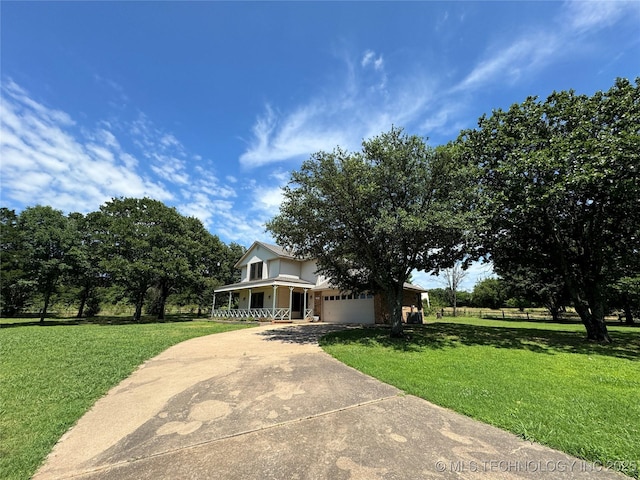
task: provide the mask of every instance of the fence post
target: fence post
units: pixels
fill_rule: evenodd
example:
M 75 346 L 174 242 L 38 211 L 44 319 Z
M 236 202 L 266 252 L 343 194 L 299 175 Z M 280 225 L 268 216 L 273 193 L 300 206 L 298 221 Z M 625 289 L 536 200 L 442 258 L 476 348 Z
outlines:
M 502 318 L 504 321 L 505 318 L 505 314 L 503 309 L 502 311 Z

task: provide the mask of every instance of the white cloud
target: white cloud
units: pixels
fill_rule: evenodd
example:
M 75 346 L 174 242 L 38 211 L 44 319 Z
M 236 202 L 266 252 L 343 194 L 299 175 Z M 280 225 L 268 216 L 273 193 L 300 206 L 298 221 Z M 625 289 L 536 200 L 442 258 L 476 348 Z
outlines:
M 263 114 L 258 117 L 252 129 L 253 136 L 246 150 L 240 157 L 240 162 L 244 167 L 253 168 L 277 162 L 302 159 L 318 151 L 332 151 L 338 146 L 348 150 L 359 150 L 362 140 L 390 129 L 392 125 L 405 126 L 416 122 L 428 106 L 435 93 L 434 82 L 425 76 L 419 75 L 409 77 L 400 76 L 391 85 L 384 70 L 372 75 L 357 72 L 347 59 L 344 82 L 339 85 L 324 88 L 307 102 L 296 106 L 283 113 L 267 104 Z M 375 66 L 377 60 L 381 70 L 383 65 L 382 56 L 376 58 L 374 52 L 367 52 L 360 63 Z
M 331 123 L 332 112 L 320 105 L 309 104 L 301 107 L 287 115 L 280 117 L 267 105 L 264 114 L 258 118 L 253 128 L 254 138 L 248 150 L 241 155 L 240 162 L 244 167 L 256 167 L 275 162 L 293 159 L 298 159 L 318 150 L 332 150 L 336 145 L 345 143 L 345 137 L 337 124 Z
M 245 246 L 249 246 L 255 240 L 271 241 L 271 237 L 265 230 L 265 217 L 259 213 L 239 210 L 234 203 L 226 201 L 215 201 L 207 205 L 207 211 L 210 215 L 206 222 L 202 222 L 214 232 L 222 237 Z
M 114 197 L 152 197 L 174 206 L 183 214 L 198 217 L 208 229 L 224 238 L 247 245 L 255 239 L 269 240 L 263 225 L 278 202 L 272 191 L 253 209 L 254 197 L 252 193 L 242 197 L 248 206 L 239 205 L 235 187 L 246 185 L 229 174 L 223 183 L 217 178 L 212 164 L 189 152 L 175 135 L 159 128 L 142 112 L 132 121 L 100 121 L 95 128 L 79 127 L 67 113 L 48 107 L 34 100 L 21 87 L 9 80 L 2 87 L 3 100 L 0 106 L 0 154 L 2 161 L 1 189 L 3 206 L 19 210 L 27 205 L 44 204 L 68 212 L 87 212 L 97 210 L 100 205 Z M 122 145 L 131 143 L 140 149 L 136 153 L 125 151 Z M 275 172 L 276 181 L 280 180 L 281 172 Z
M 491 83 L 501 84 L 508 83 L 514 83 L 524 75 L 551 62 L 555 53 L 561 45 L 560 39 L 553 33 L 539 32 L 528 36 L 524 36 L 507 47 L 492 53 L 478 64 L 461 82 L 452 89 L 450 93 L 473 90 Z
M 376 53 L 368 49 L 364 54 L 360 64 L 364 68 L 372 65 L 375 70 L 382 70 L 384 67 L 384 63 L 383 56 L 379 55 L 376 59 Z
M 372 50 L 367 50 L 363 56 L 362 60 L 361 61 L 361 66 L 364 67 L 368 66 L 373 60 L 375 58 L 375 54 Z
M 267 217 L 271 217 L 278 213 L 281 204 L 283 199 L 283 192 L 281 187 L 278 186 L 274 187 L 259 188 L 254 194 L 254 204 L 253 209 L 263 213 L 265 218 Z
M 565 3 L 565 10 L 563 16 L 563 23 L 568 26 L 568 30 L 574 33 L 583 33 L 590 30 L 592 31 L 612 26 L 626 15 L 636 16 L 640 15 L 640 2 L 634 1 L 583 1 L 573 0 Z
M 613 25 L 626 16 L 636 19 L 640 18 L 640 1 L 588 1 L 574 0 L 565 3 L 554 28 L 544 27 L 533 33 L 529 32 L 514 40 L 504 39 L 508 46 L 503 48 L 492 46 L 488 51 L 484 59 L 479 62 L 463 80 L 451 89 L 450 93 L 457 93 L 461 91 L 472 91 L 491 83 L 499 85 L 513 83 L 525 76 L 530 76 L 539 70 L 557 61 L 568 54 L 572 54 L 584 47 L 584 35 Z
M 190 178 L 186 170 L 186 165 L 184 161 L 175 157 L 157 154 L 149 155 L 149 156 L 157 161 L 156 163 L 151 165 L 151 169 L 161 178 L 167 181 L 177 184 L 185 185 L 189 184 Z
M 50 108 L 30 98 L 27 92 L 12 81 L 3 82 L 3 97 L 1 116 L 0 154 L 3 160 L 1 181 L 3 202 L 16 202 L 26 205 L 45 204 L 67 211 L 91 211 L 110 198 L 118 196 L 142 197 L 149 196 L 162 200 L 170 200 L 174 196 L 159 183 L 139 174 L 134 170 L 138 163 L 134 156 L 122 150 L 114 133 L 108 130 L 105 123 L 94 130 L 81 133 L 75 128 L 76 123 L 64 112 Z

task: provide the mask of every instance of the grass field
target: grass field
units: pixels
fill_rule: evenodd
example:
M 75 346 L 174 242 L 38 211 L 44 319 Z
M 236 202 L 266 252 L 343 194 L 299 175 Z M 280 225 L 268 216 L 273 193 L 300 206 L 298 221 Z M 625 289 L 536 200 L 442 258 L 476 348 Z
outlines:
M 583 326 L 575 325 L 458 318 L 405 329 L 411 338 L 406 340 L 391 340 L 387 330 L 378 328 L 350 330 L 329 335 L 322 340 L 323 349 L 341 361 L 411 394 L 514 433 L 526 439 L 544 444 L 600 465 L 609 466 L 635 478 L 640 478 L 640 328 L 611 326 L 610 331 L 615 343 L 605 346 L 586 342 Z
M 189 321 L 137 324 L 123 324 L 121 318 L 114 317 L 77 322 L 73 320 L 48 320 L 41 327 L 35 319 L 0 319 L 0 478 L 7 480 L 22 480 L 30 478 L 59 438 L 92 404 L 144 362 L 172 345 L 191 338 L 241 328 L 242 325 L 220 324 L 203 321 Z

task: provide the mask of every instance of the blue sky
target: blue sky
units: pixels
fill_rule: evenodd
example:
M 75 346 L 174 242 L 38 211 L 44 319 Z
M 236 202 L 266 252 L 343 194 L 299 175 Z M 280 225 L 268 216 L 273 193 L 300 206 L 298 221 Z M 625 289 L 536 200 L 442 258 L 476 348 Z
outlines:
M 640 75 L 640 2 L 593 2 L 257 2 L 0 2 L 1 50 L 0 205 L 20 211 L 27 206 L 46 204 L 67 212 L 91 212 L 114 196 L 153 197 L 197 218 L 224 241 L 249 245 L 256 239 L 270 241 L 263 224 L 278 211 L 281 186 L 311 153 L 336 147 L 358 150 L 362 140 L 397 126 L 424 137 L 434 146 L 454 139 L 461 129 L 474 127 L 481 114 L 522 101 L 531 94 L 544 98 L 555 90 L 573 89 L 585 95 L 610 88 L 617 76 L 633 79 Z M 491 270 L 476 264 L 462 287 L 468 289 Z M 437 279 L 418 272 L 413 279 L 425 287 L 442 286 Z

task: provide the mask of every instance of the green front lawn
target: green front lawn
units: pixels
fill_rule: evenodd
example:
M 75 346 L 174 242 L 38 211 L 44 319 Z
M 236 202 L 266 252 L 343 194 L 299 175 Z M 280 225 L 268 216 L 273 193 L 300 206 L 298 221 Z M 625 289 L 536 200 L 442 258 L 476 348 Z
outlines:
M 190 338 L 237 329 L 244 326 L 199 321 L 135 324 L 101 324 L 60 320 L 46 322 L 45 326 L 33 325 L 33 319 L 2 319 L 0 326 L 0 478 L 8 480 L 28 479 L 32 476 L 61 435 L 81 417 L 95 401 L 133 372 L 140 364 L 171 346 Z
M 586 343 L 582 325 L 495 321 L 465 318 L 404 329 L 412 337 L 408 340 L 391 340 L 388 330 L 379 328 L 350 330 L 331 334 L 322 340 L 323 348 L 340 361 L 407 392 L 474 418 L 512 432 L 526 439 L 544 444 L 584 459 L 617 469 L 630 476 L 640 479 L 640 328 L 611 327 L 610 331 L 615 343 L 608 346 Z

